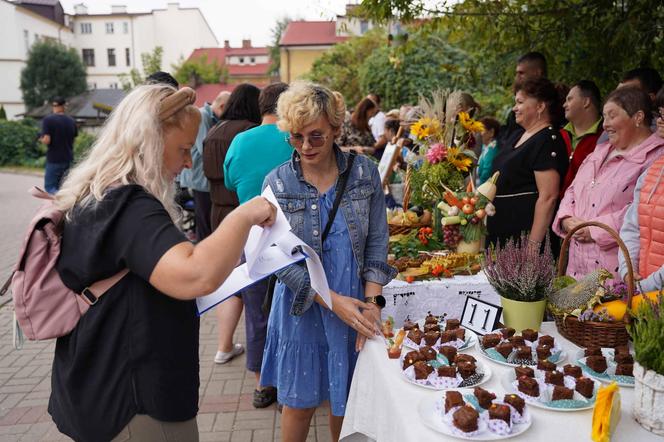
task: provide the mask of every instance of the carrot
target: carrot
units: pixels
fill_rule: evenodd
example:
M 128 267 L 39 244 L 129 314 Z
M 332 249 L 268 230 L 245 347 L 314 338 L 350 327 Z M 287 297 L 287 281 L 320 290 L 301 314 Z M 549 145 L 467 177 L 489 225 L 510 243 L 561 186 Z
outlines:
M 446 191 L 444 195 L 444 198 L 447 203 L 453 206 L 455 206 L 461 209 L 463 208 L 463 204 L 452 192 L 448 191 Z

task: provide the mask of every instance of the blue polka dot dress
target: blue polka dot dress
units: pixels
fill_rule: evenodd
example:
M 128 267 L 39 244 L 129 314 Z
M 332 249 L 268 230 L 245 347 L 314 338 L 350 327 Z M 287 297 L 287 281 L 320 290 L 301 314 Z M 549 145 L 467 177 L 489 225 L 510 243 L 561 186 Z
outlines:
M 277 386 L 279 403 L 295 408 L 309 408 L 317 406 L 329 399 L 332 415 L 344 416 L 347 397 L 358 354 L 355 350 L 356 332 L 329 310 L 315 303 L 301 316 L 290 315 L 290 309 L 294 298 L 293 293 L 280 282 L 276 286 L 268 326 L 268 332 L 261 374 L 261 386 Z M 358 269 L 353 253 L 348 229 L 342 211 L 339 209 L 324 245 L 322 261 L 330 288 L 337 293 L 363 300 L 363 287 L 358 276 Z M 321 226 L 325 226 L 335 198 L 335 186 L 319 198 Z

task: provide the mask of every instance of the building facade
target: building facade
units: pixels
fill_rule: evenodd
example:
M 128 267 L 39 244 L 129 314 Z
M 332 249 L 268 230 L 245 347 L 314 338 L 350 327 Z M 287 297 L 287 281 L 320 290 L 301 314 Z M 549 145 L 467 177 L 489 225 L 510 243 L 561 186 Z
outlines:
M 113 6 L 109 14 L 89 14 L 85 4 L 76 4 L 73 16 L 65 14 L 58 0 L 0 0 L 0 82 L 0 103 L 5 109 L 10 119 L 25 112 L 20 85 L 20 72 L 25 67 L 31 45 L 42 39 L 50 39 L 76 49 L 87 68 L 88 85 L 90 89 L 120 88 L 120 74 L 127 74 L 133 67 L 142 72 L 141 53 L 152 53 L 157 46 L 163 49 L 162 68 L 170 72 L 173 65 L 199 47 L 215 47 L 219 44 L 207 21 L 198 8 L 181 8 L 178 3 L 168 3 L 166 8 L 144 13 L 130 13 L 123 5 Z M 174 29 L 183 31 L 174 36 Z

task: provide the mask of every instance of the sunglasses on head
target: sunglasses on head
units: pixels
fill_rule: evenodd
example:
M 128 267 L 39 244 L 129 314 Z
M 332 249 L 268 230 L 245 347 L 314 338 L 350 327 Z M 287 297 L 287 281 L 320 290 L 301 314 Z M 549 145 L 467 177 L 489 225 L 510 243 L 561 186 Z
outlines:
M 307 139 L 310 146 L 315 148 L 323 146 L 327 140 L 328 136 L 324 135 L 310 135 L 306 137 L 302 135 L 298 134 L 292 134 L 286 137 L 286 141 L 294 148 L 301 148 L 304 144 L 305 138 Z

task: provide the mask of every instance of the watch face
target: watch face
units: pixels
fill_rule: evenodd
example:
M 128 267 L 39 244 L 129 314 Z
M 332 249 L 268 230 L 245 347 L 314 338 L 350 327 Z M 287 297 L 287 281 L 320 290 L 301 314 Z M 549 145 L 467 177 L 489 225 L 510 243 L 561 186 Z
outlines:
M 376 303 L 381 309 L 385 307 L 386 303 L 386 299 L 381 295 L 380 295 L 375 298 Z

